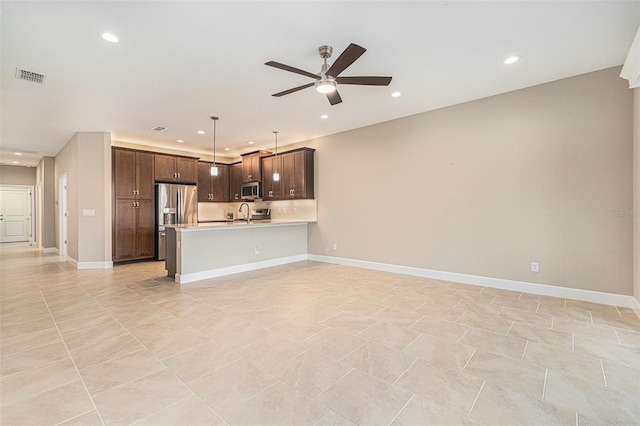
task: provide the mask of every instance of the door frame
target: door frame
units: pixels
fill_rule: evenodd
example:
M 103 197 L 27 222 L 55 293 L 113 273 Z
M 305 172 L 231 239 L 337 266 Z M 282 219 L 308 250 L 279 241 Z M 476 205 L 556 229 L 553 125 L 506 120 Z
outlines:
M 67 191 L 68 185 L 67 173 L 62 173 L 59 177 L 58 183 L 59 187 L 59 203 L 58 207 L 59 225 L 59 256 L 67 256 L 67 250 L 68 244 L 64 242 L 68 240 L 68 215 L 65 215 L 68 209 L 68 195 Z
M 35 189 L 33 185 L 14 185 L 0 184 L 0 190 L 5 189 L 11 190 L 12 189 L 21 189 L 28 190 L 29 194 L 29 215 L 30 221 L 29 234 L 29 246 L 33 246 L 36 244 L 35 233 L 35 225 L 37 218 L 37 213 L 35 210 Z

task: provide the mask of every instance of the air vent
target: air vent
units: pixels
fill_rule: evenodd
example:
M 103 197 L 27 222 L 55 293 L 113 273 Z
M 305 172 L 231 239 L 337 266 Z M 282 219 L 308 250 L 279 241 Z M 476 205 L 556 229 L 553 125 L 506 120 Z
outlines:
M 16 71 L 16 78 L 21 79 L 40 84 L 44 84 L 46 79 L 46 75 L 30 71 L 17 68 Z
M 161 126 L 156 126 L 152 128 L 151 129 L 151 130 L 159 132 L 162 132 L 166 130 L 168 128 Z

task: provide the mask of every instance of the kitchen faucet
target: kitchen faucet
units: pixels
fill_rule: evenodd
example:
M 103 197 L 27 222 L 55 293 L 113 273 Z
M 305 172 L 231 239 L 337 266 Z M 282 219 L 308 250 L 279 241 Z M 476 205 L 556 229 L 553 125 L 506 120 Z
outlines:
M 248 204 L 248 203 L 245 202 L 241 204 L 239 210 L 240 214 L 242 211 L 242 207 L 246 205 L 247 207 L 247 224 L 251 223 L 250 222 L 250 208 Z

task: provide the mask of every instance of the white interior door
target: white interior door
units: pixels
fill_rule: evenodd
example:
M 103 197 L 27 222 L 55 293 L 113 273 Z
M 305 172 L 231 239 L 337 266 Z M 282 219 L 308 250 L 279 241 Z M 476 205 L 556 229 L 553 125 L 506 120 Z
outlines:
M 30 242 L 31 222 L 31 196 L 29 188 L 16 188 L 2 187 L 0 190 L 0 242 Z

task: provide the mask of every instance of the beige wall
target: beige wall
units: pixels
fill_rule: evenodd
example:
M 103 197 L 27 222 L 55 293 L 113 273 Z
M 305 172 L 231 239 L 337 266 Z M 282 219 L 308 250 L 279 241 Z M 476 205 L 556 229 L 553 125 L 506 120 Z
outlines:
M 0 165 L 0 184 L 9 185 L 19 185 L 36 186 L 36 169 L 31 167 L 25 167 L 6 165 Z
M 78 132 L 57 155 L 55 160 L 56 202 L 60 199 L 58 184 L 60 176 L 67 172 L 68 211 L 68 255 L 79 262 L 88 264 L 92 263 L 108 262 L 112 261 L 111 244 L 111 144 L 109 133 L 95 132 Z M 95 216 L 82 216 L 84 209 L 95 211 Z M 59 212 L 56 208 L 56 223 L 59 223 Z M 56 241 L 59 245 L 58 230 L 56 230 Z
M 78 207 L 78 174 L 77 170 L 78 158 L 78 137 L 76 133 L 71 139 L 55 157 L 55 198 L 58 208 L 56 208 L 55 221 L 56 225 L 60 225 L 60 215 L 61 197 L 59 181 L 62 176 L 66 174 L 67 180 L 67 207 L 69 214 L 67 218 L 67 255 L 77 261 L 78 257 L 77 253 L 78 241 L 78 219 L 77 215 Z M 56 226 L 56 247 L 61 251 L 62 249 L 60 241 L 60 226 Z
M 318 223 L 309 225 L 309 253 L 437 270 L 628 295 L 632 293 L 632 217 L 608 214 L 632 209 L 632 93 L 618 76 L 620 68 L 612 68 L 318 139 L 305 144 L 316 148 L 316 196 L 318 200 Z M 532 260 L 540 263 L 540 273 L 529 271 Z M 338 243 L 338 251 L 331 250 L 334 243 Z
M 640 303 L 640 88 L 635 88 L 634 93 L 633 122 L 633 168 L 634 172 L 633 195 L 633 203 L 634 213 L 633 217 L 634 241 L 633 257 L 634 262 L 633 294 Z
M 36 173 L 37 215 L 37 239 L 39 247 L 44 248 L 56 248 L 56 242 L 55 233 L 56 231 L 55 212 L 56 208 L 55 203 L 55 188 L 56 184 L 55 173 L 55 158 L 45 156 L 40 161 L 36 169 Z

